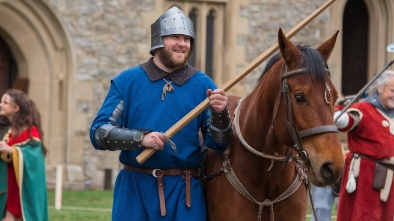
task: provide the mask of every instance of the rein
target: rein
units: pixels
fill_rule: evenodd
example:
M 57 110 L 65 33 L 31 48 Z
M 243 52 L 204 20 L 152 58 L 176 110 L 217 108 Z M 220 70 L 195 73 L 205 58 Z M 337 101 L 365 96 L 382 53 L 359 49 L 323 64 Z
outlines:
M 258 156 L 263 158 L 270 159 L 272 163 L 271 164 L 270 169 L 269 167 L 268 172 L 271 168 L 274 160 L 281 161 L 286 161 L 286 157 L 282 156 L 277 156 L 277 153 L 274 154 L 276 155 L 266 154 L 262 153 L 258 151 L 249 145 L 245 140 L 240 130 L 239 122 L 239 118 L 241 106 L 242 102 L 244 98 L 242 98 L 238 103 L 238 104 L 235 110 L 234 123 L 235 129 L 239 139 L 246 149 L 252 153 Z

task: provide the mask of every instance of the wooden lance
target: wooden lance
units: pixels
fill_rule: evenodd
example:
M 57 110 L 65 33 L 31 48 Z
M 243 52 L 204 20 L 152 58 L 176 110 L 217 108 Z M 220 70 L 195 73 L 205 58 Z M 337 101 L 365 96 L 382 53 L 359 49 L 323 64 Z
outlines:
M 254 60 L 246 67 L 233 77 L 221 87 L 222 90 L 227 91 L 246 76 L 264 61 L 272 55 L 278 48 L 278 43 L 275 43 L 258 57 Z M 176 133 L 196 117 L 204 110 L 209 106 L 209 98 L 207 98 L 197 106 L 164 133 L 169 138 L 173 137 Z M 296 26 L 287 33 L 286 34 L 286 38 L 290 39 L 332 4 L 336 0 L 329 0 L 302 21 Z M 153 148 L 147 148 L 136 157 L 137 162 L 140 164 L 144 163 L 148 158 L 157 151 Z

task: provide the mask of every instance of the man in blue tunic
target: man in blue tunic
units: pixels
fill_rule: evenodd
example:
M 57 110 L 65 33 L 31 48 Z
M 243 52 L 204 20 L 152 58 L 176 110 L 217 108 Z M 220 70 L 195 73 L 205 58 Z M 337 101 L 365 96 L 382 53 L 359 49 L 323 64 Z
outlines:
M 187 63 L 188 59 L 193 52 L 195 39 L 192 21 L 177 7 L 172 7 L 162 15 L 151 25 L 151 45 L 150 54 L 154 55 L 147 62 L 124 71 L 112 79 L 109 91 L 99 111 L 90 128 L 90 138 L 94 147 L 99 150 L 121 150 L 119 159 L 124 166 L 117 177 L 114 189 L 114 198 L 112 214 L 112 221 L 135 221 L 158 220 L 179 221 L 183 220 L 196 221 L 206 220 L 206 212 L 202 186 L 199 177 L 199 169 L 202 163 L 204 154 L 208 147 L 220 152 L 225 150 L 232 136 L 231 120 L 227 108 L 227 97 L 225 92 L 217 87 L 208 76 Z M 208 97 L 210 101 L 210 108 L 206 109 L 184 127 L 169 140 L 162 132 L 167 130 Z M 137 163 L 136 158 L 146 148 L 153 148 L 158 151 L 142 164 Z M 177 149 L 177 153 L 173 150 L 174 144 Z

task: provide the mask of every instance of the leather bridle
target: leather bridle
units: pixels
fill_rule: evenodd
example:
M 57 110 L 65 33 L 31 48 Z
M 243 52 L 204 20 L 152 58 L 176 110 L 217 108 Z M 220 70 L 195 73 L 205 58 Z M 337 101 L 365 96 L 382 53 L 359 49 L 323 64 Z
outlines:
M 291 103 L 290 90 L 287 82 L 287 78 L 301 74 L 305 74 L 307 69 L 306 68 L 302 68 L 291 71 L 287 71 L 284 64 L 283 73 L 281 77 L 282 82 L 281 87 L 281 91 L 282 93 L 279 97 L 279 101 L 276 110 L 274 118 L 273 123 L 274 124 L 279 109 L 282 94 L 284 96 L 284 103 L 286 111 L 286 126 L 291 137 L 294 143 L 294 150 L 296 150 L 299 156 L 303 158 L 307 162 L 308 157 L 306 152 L 303 147 L 302 138 L 314 135 L 323 133 L 336 132 L 338 133 L 338 128 L 334 125 L 328 125 L 320 126 L 300 131 L 299 131 L 296 123 L 294 118 L 292 102 Z M 326 84 L 325 98 L 326 102 L 329 102 L 327 98 L 327 90 L 330 90 Z M 325 70 L 326 72 L 330 72 L 326 67 Z

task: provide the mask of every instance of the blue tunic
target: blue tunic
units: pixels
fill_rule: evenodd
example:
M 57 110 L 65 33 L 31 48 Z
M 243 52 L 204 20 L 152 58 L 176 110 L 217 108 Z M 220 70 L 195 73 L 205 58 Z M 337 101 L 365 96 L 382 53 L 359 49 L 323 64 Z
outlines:
M 167 83 L 162 79 L 152 82 L 141 66 L 136 66 L 121 73 L 112 80 L 108 94 L 91 126 L 90 135 L 92 143 L 96 149 L 101 149 L 94 142 L 94 131 L 104 124 L 113 124 L 110 119 L 111 115 L 120 102 L 124 102 L 124 108 L 121 119 L 117 122 L 117 126 L 132 129 L 149 129 L 155 131 L 165 132 L 183 117 L 207 98 L 207 89 L 216 89 L 217 87 L 209 77 L 200 71 L 196 73 L 182 85 L 172 84 L 174 91 L 167 92 L 164 100 L 162 100 L 163 86 Z M 185 180 L 180 176 L 165 176 L 163 181 L 167 212 L 166 216 L 161 216 L 158 193 L 157 180 L 151 175 L 122 169 L 118 175 L 114 189 L 113 220 L 172 220 L 206 220 L 206 215 L 202 187 L 198 178 L 193 177 L 191 185 L 191 200 L 192 206 L 188 208 L 185 202 Z M 220 152 L 226 148 L 227 144 L 219 144 L 214 142 L 207 132 L 210 121 L 210 112 L 207 108 L 171 138 L 176 145 L 178 151 L 177 155 L 167 142 L 164 149 L 155 153 L 141 165 L 134 159 L 144 150 L 122 150 L 119 158 L 121 163 L 137 167 L 157 169 L 184 168 L 199 168 L 207 147 L 214 149 Z M 204 145 L 200 144 L 199 131 L 200 129 L 204 137 Z

